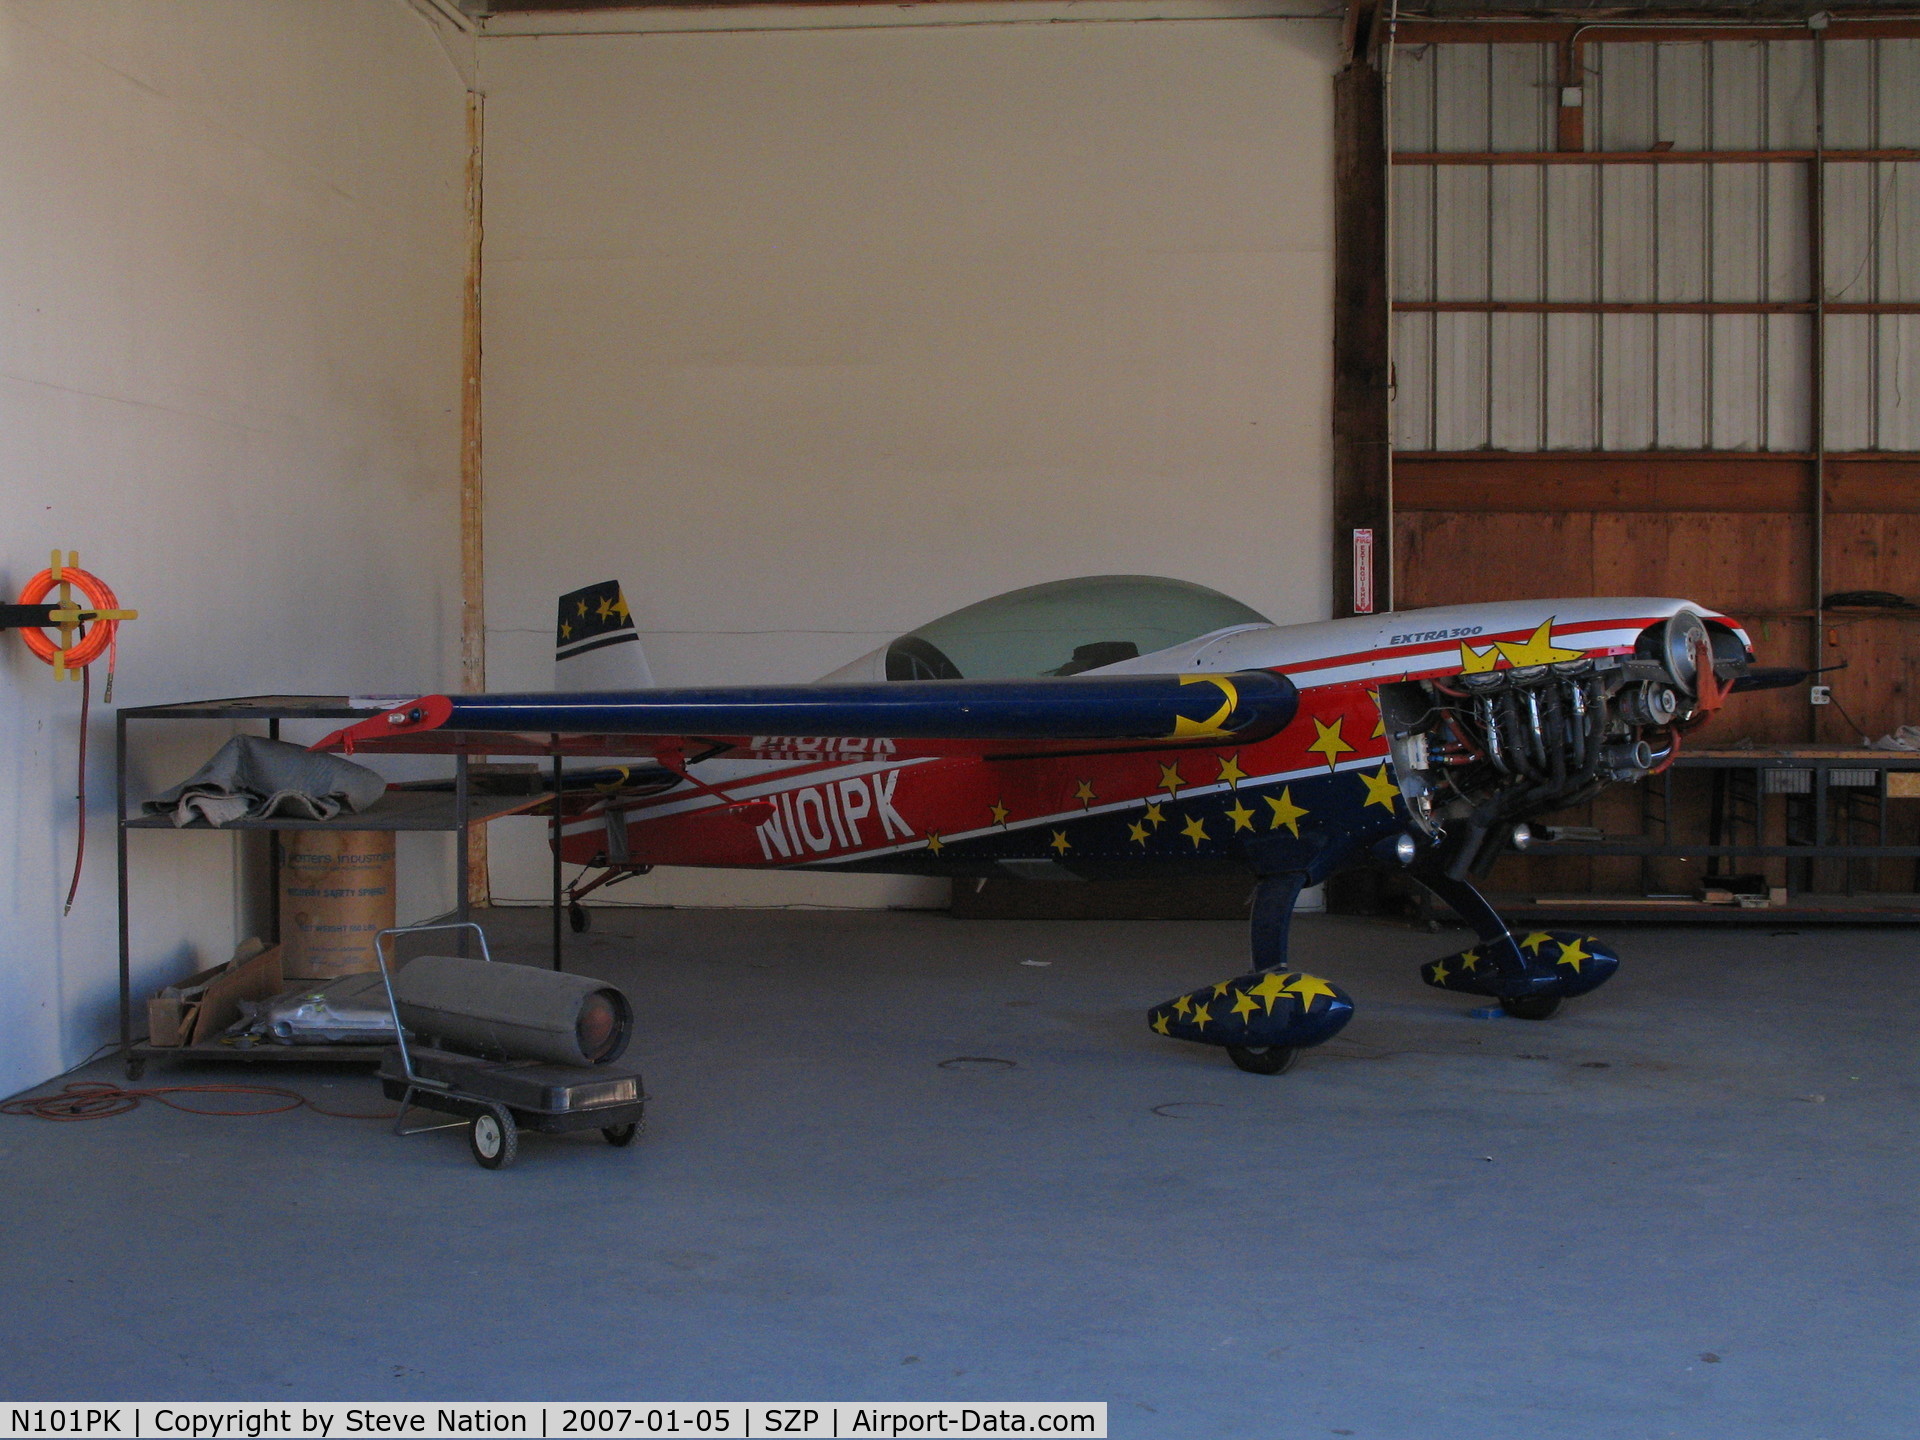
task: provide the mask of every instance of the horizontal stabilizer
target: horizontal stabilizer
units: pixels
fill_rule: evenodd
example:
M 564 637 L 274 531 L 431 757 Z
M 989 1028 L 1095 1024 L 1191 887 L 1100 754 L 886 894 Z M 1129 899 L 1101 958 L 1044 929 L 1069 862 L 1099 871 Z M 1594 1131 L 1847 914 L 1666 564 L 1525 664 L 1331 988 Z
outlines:
M 755 737 L 792 746 L 795 737 L 952 739 L 957 740 L 1250 742 L 1279 731 L 1294 717 L 1299 698 L 1288 678 L 1267 670 L 1218 675 L 1069 677 L 1007 680 L 934 680 L 848 684 L 659 689 L 629 692 L 489 694 L 423 697 L 338 732 L 315 748 L 352 748 L 433 730 L 682 737 Z

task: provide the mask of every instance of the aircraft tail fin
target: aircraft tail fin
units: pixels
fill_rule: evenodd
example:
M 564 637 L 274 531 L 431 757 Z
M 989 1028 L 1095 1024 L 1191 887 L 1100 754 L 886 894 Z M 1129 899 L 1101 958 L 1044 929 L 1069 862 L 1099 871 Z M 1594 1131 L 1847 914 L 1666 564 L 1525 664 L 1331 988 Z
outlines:
M 610 580 L 566 593 L 559 598 L 556 624 L 555 685 L 559 691 L 629 690 L 652 687 L 653 680 L 633 621 L 618 581 Z

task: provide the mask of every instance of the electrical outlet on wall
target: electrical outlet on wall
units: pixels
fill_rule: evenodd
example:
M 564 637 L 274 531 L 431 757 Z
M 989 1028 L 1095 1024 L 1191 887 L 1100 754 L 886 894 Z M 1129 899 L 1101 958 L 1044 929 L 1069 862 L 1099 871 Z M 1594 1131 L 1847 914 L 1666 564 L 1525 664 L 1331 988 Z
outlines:
M 1810 703 L 1816 707 L 1832 704 L 1831 687 L 1827 685 L 1813 685 L 1810 690 Z

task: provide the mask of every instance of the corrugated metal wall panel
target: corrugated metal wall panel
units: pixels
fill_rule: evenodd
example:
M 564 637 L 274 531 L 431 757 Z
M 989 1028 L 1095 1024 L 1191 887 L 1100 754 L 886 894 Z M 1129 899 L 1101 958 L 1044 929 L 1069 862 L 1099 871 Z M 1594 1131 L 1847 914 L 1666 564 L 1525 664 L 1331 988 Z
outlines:
M 1808 165 L 1730 163 L 1710 165 L 1396 166 L 1393 178 L 1394 295 L 1403 300 L 1611 302 L 1799 302 L 1811 299 Z M 1410 313 L 1396 317 L 1395 440 L 1402 449 L 1807 450 L 1813 443 L 1809 385 L 1812 320 L 1806 315 L 1722 315 Z M 1806 40 L 1589 44 L 1584 90 L 1588 145 L 1599 150 L 1753 150 L 1815 146 L 1815 45 Z M 1393 58 L 1391 136 L 1400 151 L 1544 151 L 1553 145 L 1559 78 L 1552 46 L 1456 44 L 1407 48 Z M 1920 300 L 1920 163 L 1829 163 L 1824 187 L 1827 296 L 1832 302 Z M 1829 449 L 1920 449 L 1920 317 L 1832 315 L 1827 320 L 1826 442 Z M 1826 144 L 1830 150 L 1920 146 L 1920 40 L 1827 41 Z

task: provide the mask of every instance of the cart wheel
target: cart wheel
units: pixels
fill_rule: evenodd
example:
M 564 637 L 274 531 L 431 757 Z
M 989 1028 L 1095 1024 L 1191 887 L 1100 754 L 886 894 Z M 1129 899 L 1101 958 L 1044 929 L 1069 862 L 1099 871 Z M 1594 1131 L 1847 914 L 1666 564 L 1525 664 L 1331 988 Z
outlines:
M 632 1142 L 638 1131 L 637 1123 L 630 1122 L 625 1124 L 603 1127 L 601 1133 L 608 1144 L 615 1147 L 626 1147 Z
M 591 922 L 590 914 L 581 903 L 573 902 L 568 907 L 568 916 L 570 927 L 574 933 L 584 933 L 589 930 Z
M 517 1156 L 517 1127 L 510 1112 L 503 1106 L 495 1105 L 473 1119 L 469 1133 L 470 1148 L 476 1162 L 484 1168 L 499 1169 L 511 1165 Z

